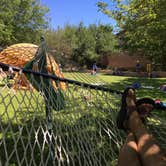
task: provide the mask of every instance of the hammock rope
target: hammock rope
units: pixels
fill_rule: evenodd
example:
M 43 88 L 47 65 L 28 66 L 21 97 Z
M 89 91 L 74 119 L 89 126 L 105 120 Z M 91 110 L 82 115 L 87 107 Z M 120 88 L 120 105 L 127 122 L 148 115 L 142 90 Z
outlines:
M 120 106 L 121 91 L 109 88 L 105 82 L 96 77 L 83 73 L 67 73 L 64 78 L 59 77 L 51 74 L 38 71 L 34 71 L 29 69 L 16 67 L 2 63 L 0 63 L 1 70 L 3 74 L 3 78 L 0 81 L 0 83 L 3 82 L 4 75 L 11 69 L 16 73 L 28 75 L 29 79 L 29 82 L 32 86 L 27 90 L 18 89 L 14 91 L 10 91 L 11 88 L 7 87 L 5 81 L 0 88 L 0 165 L 9 166 L 15 165 L 24 166 L 97 166 L 116 166 L 119 150 L 123 143 L 126 135 L 116 127 L 116 119 Z M 162 148 L 165 149 L 166 145 L 166 131 L 165 133 L 166 123 L 164 118 L 154 115 L 148 119 L 148 127 L 155 137 Z M 48 83 L 54 81 L 58 84 L 61 82 L 65 83 L 66 89 L 60 89 L 64 97 L 64 101 L 65 105 L 58 111 L 53 111 L 52 103 L 55 101 L 51 96 L 52 92 L 52 84 L 45 85 L 46 79 Z M 46 89 L 48 96 L 44 96 L 43 86 Z M 14 80 L 10 80 L 10 84 L 15 84 Z M 36 83 L 38 88 L 32 87 Z M 17 82 L 18 87 L 22 85 Z M 57 100 L 59 97 L 57 92 L 57 94 Z
M 120 100 L 115 93 L 119 92 L 108 88 L 89 84 L 65 78 L 60 78 L 50 75 L 22 69 L 22 72 L 30 73 L 29 74 L 33 80 L 34 76 L 43 77 L 50 79 L 55 79 L 59 81 L 63 81 L 67 84 L 67 89 L 63 91 L 65 102 L 65 106 L 63 110 L 57 112 L 53 111 L 49 112 L 50 115 L 48 120 L 45 111 L 45 105 L 41 93 L 33 89 L 27 90 L 17 90 L 14 94 L 13 90 L 8 94 L 9 89 L 0 86 L 0 105 L 1 109 L 0 114 L 0 149 L 1 155 L 0 160 L 3 165 L 44 165 L 48 166 L 53 165 L 90 165 L 116 165 L 119 150 L 123 143 L 124 139 L 124 133 L 118 130 L 116 126 L 116 117 L 119 110 Z M 165 139 L 166 135 L 166 124 L 165 120 L 154 115 L 148 120 L 148 126 L 160 143 L 161 147 L 165 147 L 166 143 Z M 1 68 L 6 71 L 10 68 L 8 65 L 0 64 Z M 11 67 L 16 72 L 20 72 L 19 68 Z M 48 86 L 48 93 L 51 90 Z
M 2 162 L 9 166 L 9 163 L 14 163 L 22 165 L 50 165 L 51 162 L 54 165 L 101 165 L 101 163 L 105 163 L 105 165 L 116 161 L 118 149 L 121 145 L 122 141 L 122 137 L 115 124 L 115 113 L 112 107 L 116 107 L 110 103 L 114 98 L 112 92 L 120 94 L 121 92 L 112 90 L 112 89 L 106 87 L 90 84 L 70 79 L 56 77 L 56 76 L 29 70 L 17 68 L 12 66 L 14 72 L 27 73 L 31 76 L 31 79 L 35 81 L 34 77 L 41 77 L 53 80 L 66 82 L 67 88 L 63 93 L 65 100 L 65 105 L 64 109 L 58 112 L 49 112 L 50 117 L 45 115 L 45 105 L 40 94 L 41 92 L 31 89 L 27 91 L 23 90 L 17 90 L 15 95 L 14 93 L 6 94 L 5 88 L 0 94 L 0 105 L 4 111 L 0 114 L 3 122 L 0 126 L 2 130 L 2 138 L 0 138 L 0 151 L 7 155 L 1 157 Z M 0 67 L 6 72 L 11 66 L 0 63 Z M 11 141 L 15 147 L 12 152 L 7 146 Z M 12 135 L 12 138 L 8 140 L 6 135 Z M 38 87 L 42 87 L 43 82 L 41 81 Z M 7 123 L 7 129 L 5 129 L 4 122 Z M 20 149 L 24 150 L 24 154 L 20 153 Z M 48 86 L 47 90 L 49 93 L 51 89 Z M 28 156 L 28 151 L 30 151 L 32 155 Z M 29 112 L 32 117 L 29 120 Z M 108 146 L 113 148 L 106 150 Z M 13 127 L 17 123 L 18 127 Z M 39 155 L 35 156 L 35 151 Z M 13 161 L 16 156 L 17 160 Z M 7 102 L 8 98 L 11 102 Z M 110 131 L 111 127 L 114 131 Z M 18 131 L 21 129 L 22 132 Z M 9 109 L 10 111 L 8 116 Z
M 54 75 L 43 73 L 27 69 L 11 66 L 0 62 L 0 66 L 3 70 L 4 71 L 8 71 L 11 67 L 13 71 L 17 72 L 21 72 L 27 74 L 31 74 L 37 76 L 42 76 L 44 78 L 51 79 L 56 81 L 63 82 L 71 84 L 74 84 L 80 86 L 84 85 L 83 86 L 91 89 L 95 89 L 104 91 L 117 94 L 121 95 L 122 93 L 121 91 L 112 89 L 110 88 L 98 85 L 94 85 L 93 82 L 89 83 L 90 84 L 86 83 L 87 80 L 85 79 L 84 81 L 84 78 L 85 74 L 81 76 L 83 82 L 79 81 L 66 78 L 61 78 Z M 70 77 L 72 77 L 74 74 L 75 76 L 74 78 L 77 77 L 78 80 L 79 78 L 77 76 L 79 75 L 74 73 L 72 73 Z M 88 81 L 90 82 L 91 80 L 89 79 Z M 87 74 L 86 77 L 88 77 Z

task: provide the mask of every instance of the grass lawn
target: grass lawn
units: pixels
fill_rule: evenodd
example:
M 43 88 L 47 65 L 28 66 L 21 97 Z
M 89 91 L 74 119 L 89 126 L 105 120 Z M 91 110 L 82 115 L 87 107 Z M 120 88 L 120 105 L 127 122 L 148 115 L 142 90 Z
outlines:
M 103 165 L 115 165 L 118 152 L 123 140 L 124 133 L 118 130 L 115 125 L 117 110 L 119 110 L 120 98 L 107 92 L 98 91 L 87 88 L 69 84 L 67 89 L 64 93 L 65 99 L 65 109 L 58 112 L 54 111 L 51 112 L 52 118 L 53 137 L 51 141 L 51 147 L 49 141 L 50 138 L 48 132 L 49 122 L 46 126 L 46 118 L 45 105 L 41 96 L 37 91 L 28 91 L 18 90 L 15 95 L 11 89 L 4 89 L 0 86 L 0 155 L 0 162 L 1 162 L 11 166 L 24 165 L 39 165 L 43 163 L 48 166 L 51 159 L 50 150 L 54 149 L 56 156 L 55 160 L 56 164 L 60 163 L 67 166 L 68 162 L 72 165 L 88 164 L 95 165 L 99 165 L 103 162 Z M 81 73 L 65 73 L 65 77 L 83 82 L 96 84 L 97 83 L 106 82 L 108 87 L 117 90 L 123 91 L 126 87 L 131 85 L 135 82 L 139 82 L 144 86 L 153 86 L 154 89 L 142 89 L 137 90 L 137 97 L 151 97 L 155 99 L 159 98 L 163 101 L 166 101 L 166 94 L 157 89 L 159 86 L 165 83 L 166 79 L 154 79 L 112 76 L 100 74 L 93 76 L 89 74 Z M 162 133 L 165 129 L 166 126 L 161 125 L 161 122 L 154 121 L 153 125 L 157 126 L 161 128 L 161 133 L 157 130 L 161 138 L 160 140 L 165 143 Z M 165 111 L 155 111 L 156 115 L 165 119 Z
M 126 87 L 131 86 L 132 86 L 133 83 L 140 83 L 142 87 L 143 86 L 150 86 L 154 87 L 153 89 L 143 88 L 138 89 L 137 92 L 137 96 L 138 98 L 145 97 L 150 97 L 154 99 L 161 99 L 162 101 L 166 101 L 166 91 L 165 93 L 161 91 L 158 89 L 161 85 L 166 84 L 166 78 L 147 78 L 131 77 L 119 76 L 115 76 L 103 74 L 97 74 L 96 76 L 92 76 L 89 72 L 88 74 L 82 73 L 78 73 L 78 72 L 76 73 L 64 73 L 64 75 L 68 78 L 84 82 L 91 83 L 91 82 L 95 83 L 95 81 L 102 81 L 108 84 L 107 87 L 108 85 L 111 89 L 123 91 Z
M 111 88 L 124 91 L 123 90 L 127 87 L 130 86 L 132 86 L 133 83 L 140 83 L 142 87 L 143 86 L 150 86 L 154 87 L 153 89 L 143 88 L 138 89 L 136 93 L 139 98 L 142 97 L 150 97 L 154 99 L 161 99 L 162 101 L 166 101 L 166 91 L 165 93 L 161 91 L 158 89 L 161 85 L 166 84 L 166 78 L 146 78 L 132 77 L 118 76 L 114 76 L 99 74 L 98 77 L 109 84 Z

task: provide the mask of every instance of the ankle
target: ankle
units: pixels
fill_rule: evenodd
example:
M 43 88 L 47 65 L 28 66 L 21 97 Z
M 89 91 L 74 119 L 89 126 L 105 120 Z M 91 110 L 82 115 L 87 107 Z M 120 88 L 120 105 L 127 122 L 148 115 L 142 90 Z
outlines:
M 140 127 L 141 129 L 143 124 L 137 111 L 132 111 L 134 112 L 131 112 L 128 122 L 129 128 L 130 128 L 132 132 L 138 130 L 139 130 Z

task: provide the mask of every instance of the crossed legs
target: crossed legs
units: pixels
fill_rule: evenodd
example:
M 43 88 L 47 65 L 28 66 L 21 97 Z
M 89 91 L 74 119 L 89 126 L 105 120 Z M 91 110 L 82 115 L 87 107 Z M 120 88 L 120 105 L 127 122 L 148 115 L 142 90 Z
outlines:
M 128 108 L 130 113 L 128 121 L 127 120 L 127 125 L 129 129 L 129 133 L 125 142 L 120 152 L 118 162 L 118 166 L 166 166 L 166 159 L 161 151 L 160 147 L 157 145 L 155 140 L 152 135 L 150 135 L 142 122 L 140 118 L 140 116 L 136 110 L 135 112 L 135 103 L 132 95 L 130 95 L 126 98 L 127 108 Z M 131 88 L 131 94 L 134 93 Z

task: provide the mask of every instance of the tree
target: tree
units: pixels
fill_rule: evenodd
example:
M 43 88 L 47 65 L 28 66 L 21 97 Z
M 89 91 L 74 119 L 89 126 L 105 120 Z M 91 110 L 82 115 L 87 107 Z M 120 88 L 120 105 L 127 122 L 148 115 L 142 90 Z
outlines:
M 97 26 L 96 35 L 96 53 L 102 55 L 103 55 L 108 52 L 110 52 L 114 53 L 118 51 L 116 47 L 118 44 L 117 40 L 115 39 L 115 35 L 113 33 L 113 28 L 109 25 L 105 25 L 99 24 L 98 28 Z
M 80 65 L 80 66 L 91 67 L 94 62 L 99 60 L 99 58 L 107 52 L 113 52 L 117 51 L 116 47 L 117 43 L 117 40 L 112 32 L 112 28 L 108 25 L 101 25 L 103 24 L 96 25 L 92 24 L 87 27 L 81 22 L 78 26 L 72 26 L 68 24 L 62 29 L 63 28 L 59 28 L 56 30 L 47 30 L 45 34 L 48 45 L 52 50 L 56 50 L 56 55 L 55 53 L 56 59 L 58 59 L 64 66 L 67 60 L 69 60 L 73 61 Z
M 111 17 L 113 17 L 117 22 L 118 27 L 119 25 L 121 35 L 121 40 L 123 40 L 123 48 L 133 53 L 134 52 L 140 52 L 144 55 L 151 59 L 154 63 L 158 63 L 162 64 L 163 68 L 166 68 L 165 54 L 166 50 L 166 9 L 165 11 L 166 5 L 166 1 L 164 0 L 133 0 L 125 1 L 125 3 L 121 3 L 123 2 L 119 0 L 113 0 L 111 4 L 114 4 L 115 8 L 109 8 L 109 4 L 102 2 L 98 2 L 98 4 L 99 10 Z
M 73 51 L 73 58 L 82 65 L 89 66 L 91 66 L 94 62 L 99 60 L 105 53 L 110 52 L 115 52 L 117 51 L 116 47 L 117 43 L 117 41 L 115 37 L 112 32 L 113 28 L 109 25 L 103 25 L 101 24 L 97 25 L 93 25 L 93 24 L 88 27 L 84 27 L 82 23 L 80 23 L 76 32 L 76 46 Z
M 66 24 L 64 28 L 58 28 L 57 30 L 51 29 L 45 31 L 44 35 L 46 39 L 49 49 L 52 50 L 52 53 L 59 62 L 63 65 L 65 65 L 66 61 L 70 60 L 72 56 L 73 49 L 75 41 L 75 34 L 76 28 L 75 26 L 71 26 L 67 24 Z
M 34 43 L 38 41 L 43 29 L 46 29 L 48 24 L 48 19 L 46 15 L 48 13 L 48 9 L 44 6 L 40 5 L 40 1 L 38 0 L 1 0 L 0 3 L 0 45 L 3 46 L 14 43 L 21 42 L 32 42 Z
M 76 38 L 73 49 L 73 57 L 74 61 L 78 62 L 81 66 L 89 66 L 96 57 L 97 59 L 99 55 L 97 55 L 95 51 L 95 46 L 96 42 L 94 37 L 92 33 L 84 26 L 82 22 L 81 22 L 77 28 L 76 33 L 75 31 Z

